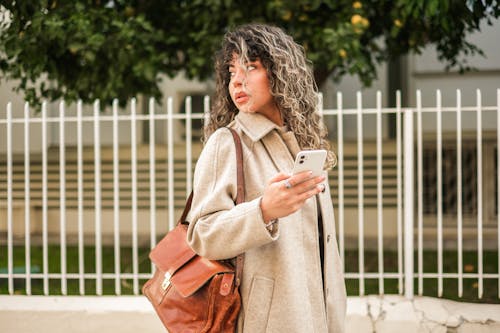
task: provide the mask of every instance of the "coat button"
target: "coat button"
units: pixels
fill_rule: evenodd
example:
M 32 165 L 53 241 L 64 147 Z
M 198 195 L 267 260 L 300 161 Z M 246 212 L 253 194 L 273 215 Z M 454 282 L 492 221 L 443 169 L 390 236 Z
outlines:
M 329 243 L 331 239 L 331 235 L 329 235 L 331 234 L 327 235 L 327 243 Z

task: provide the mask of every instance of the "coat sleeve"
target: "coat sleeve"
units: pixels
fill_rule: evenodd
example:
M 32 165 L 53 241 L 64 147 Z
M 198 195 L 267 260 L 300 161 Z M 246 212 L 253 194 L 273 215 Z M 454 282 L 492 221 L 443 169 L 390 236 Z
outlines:
M 198 160 L 194 174 L 194 192 L 191 210 L 188 216 L 189 225 L 187 239 L 189 244 L 195 252 L 204 257 L 218 260 L 231 258 L 250 249 L 264 245 L 277 239 L 278 232 L 269 232 L 264 223 L 260 206 L 261 197 L 259 197 L 235 206 L 235 202 L 237 190 L 236 163 L 236 152 L 233 139 L 228 129 L 220 129 L 211 135 L 204 148 Z

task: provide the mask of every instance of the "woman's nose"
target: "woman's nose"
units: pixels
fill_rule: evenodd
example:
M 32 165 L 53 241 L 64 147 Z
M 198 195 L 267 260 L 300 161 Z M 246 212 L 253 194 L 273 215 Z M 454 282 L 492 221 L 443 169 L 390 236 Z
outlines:
M 237 87 L 243 84 L 245 78 L 245 74 L 244 71 L 240 70 L 239 70 L 235 72 L 234 72 L 233 76 L 231 80 L 233 85 L 236 87 Z

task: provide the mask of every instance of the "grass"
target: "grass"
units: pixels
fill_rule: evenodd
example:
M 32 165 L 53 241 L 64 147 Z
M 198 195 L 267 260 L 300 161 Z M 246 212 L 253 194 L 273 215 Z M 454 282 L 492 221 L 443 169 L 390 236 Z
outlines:
M 467 302 L 488 303 L 500 303 L 498 295 L 498 279 L 483 279 L 483 298 L 478 298 L 478 279 L 463 278 L 463 295 L 459 298 L 458 291 L 458 279 L 443 279 L 443 298 Z M 60 261 L 60 246 L 48 246 L 48 272 L 57 274 L 61 272 Z M 498 274 L 498 253 L 493 251 L 484 251 L 483 256 L 483 273 L 489 273 Z M 114 273 L 114 252 L 113 247 L 102 247 L 102 265 L 104 274 Z M 458 272 L 456 251 L 444 251 L 443 256 L 443 273 L 454 273 Z M 423 273 L 437 273 L 437 253 L 433 251 L 423 251 Z M 463 252 L 463 273 L 477 273 L 477 253 L 472 251 Z M 73 246 L 67 246 L 67 274 L 78 273 L 78 248 Z M 125 247 L 120 250 L 120 265 L 121 273 L 132 273 L 132 248 Z M 347 273 L 358 273 L 358 251 L 349 249 L 345 254 L 345 267 Z M 392 273 L 397 272 L 398 260 L 396 251 L 385 251 L 383 268 L 386 273 Z M 95 249 L 91 247 L 84 247 L 84 269 L 86 274 L 95 273 Z M 364 251 L 365 260 L 364 271 L 374 273 L 378 272 L 378 255 L 376 251 Z M 423 296 L 438 297 L 438 280 L 434 278 L 424 278 L 423 283 Z M 43 263 L 43 248 L 32 246 L 31 251 L 31 267 L 42 271 Z M 138 252 L 139 264 L 139 272 L 147 274 L 150 270 L 150 263 L 148 257 L 149 248 L 140 248 Z M 14 267 L 24 270 L 25 262 L 25 250 L 23 246 L 14 246 Z M 365 294 L 379 294 L 379 283 L 377 278 L 364 278 Z M 399 289 L 397 279 L 387 277 L 384 282 L 384 294 L 397 294 Z M 347 294 L 352 296 L 359 295 L 359 279 L 346 279 Z M 61 278 L 49 278 L 49 294 L 54 295 L 61 295 Z M 79 282 L 77 278 L 67 278 L 67 289 L 69 295 L 80 295 Z M 103 282 L 103 295 L 115 295 L 115 278 L 105 278 Z M 84 283 L 85 295 L 91 295 L 96 294 L 96 278 L 85 278 Z M 121 293 L 125 295 L 133 295 L 133 283 L 131 279 L 121 279 Z M 32 278 L 32 295 L 43 295 L 43 280 L 39 278 Z M 14 289 L 16 294 L 26 294 L 25 279 L 15 279 Z M 4 271 L 7 266 L 7 249 L 4 244 L 0 249 L 0 270 Z M 8 294 L 7 278 L 0 278 L 0 294 Z M 418 284 L 415 278 L 414 291 L 418 293 Z M 417 259 L 415 255 L 415 273 L 417 268 Z M 141 287 L 145 279 L 138 280 Z
M 500 304 L 499 291 L 499 278 L 483 278 L 483 294 L 481 298 L 478 297 L 478 278 L 463 278 L 463 297 L 459 297 L 457 278 L 443 278 L 443 298 L 459 301 L 479 303 L 491 303 Z M 483 274 L 489 273 L 498 275 L 499 270 L 498 263 L 498 253 L 494 251 L 483 251 Z M 443 251 L 443 273 L 458 273 L 458 255 L 456 251 Z M 436 273 L 438 269 L 438 259 L 436 251 L 423 251 L 423 273 Z M 477 251 L 466 251 L 462 253 L 463 259 L 463 274 L 477 273 Z M 374 251 L 365 251 L 364 255 L 365 261 L 364 272 L 378 272 L 378 253 Z M 396 251 L 384 251 L 384 272 L 397 272 L 398 260 Z M 423 296 L 438 297 L 438 278 L 423 278 Z M 346 251 L 345 258 L 345 272 L 359 272 L 358 265 L 358 251 Z M 379 294 L 379 283 L 378 278 L 365 278 L 365 294 Z M 399 290 L 398 280 L 393 278 L 385 278 L 384 283 L 384 294 L 397 294 Z M 359 295 L 359 279 L 346 279 L 346 286 L 348 295 Z M 418 294 L 418 280 L 414 278 L 414 293 Z M 417 273 L 417 255 L 415 252 L 414 261 L 414 272 Z
M 48 247 L 48 272 L 57 274 L 61 272 L 60 247 L 54 245 Z M 66 272 L 69 274 L 78 274 L 79 270 L 79 261 L 78 248 L 74 246 L 68 246 L 66 251 L 67 263 Z M 102 247 L 102 274 L 114 273 L 115 262 L 114 247 Z M 85 274 L 95 274 L 96 270 L 95 247 L 84 247 L 84 254 L 83 265 Z M 132 247 L 122 247 L 120 250 L 120 274 L 132 272 Z M 43 269 L 43 250 L 41 246 L 37 247 L 33 246 L 31 249 L 31 267 L 40 273 Z M 149 273 L 151 265 L 148 258 L 149 248 L 139 248 L 138 252 L 139 264 L 139 273 Z M 25 248 L 21 246 L 15 246 L 13 250 L 13 266 L 24 271 L 25 263 Z M 79 278 L 67 278 L 67 291 L 68 295 L 80 295 Z M 61 295 L 61 278 L 49 278 L 49 291 L 50 295 Z M 44 295 L 43 279 L 39 278 L 32 278 L 31 283 L 32 295 Z M 115 295 L 115 278 L 107 278 L 102 281 L 104 295 Z M 86 295 L 96 295 L 96 279 L 87 277 L 84 280 L 84 289 Z M 132 279 L 121 279 L 121 293 L 124 295 L 133 295 L 133 283 Z M 16 294 L 26 294 L 24 277 L 14 280 L 14 288 Z M 0 270 L 4 270 L 7 266 L 7 250 L 5 245 L 0 248 Z M 0 278 L 0 294 L 8 294 L 8 283 L 6 278 Z M 141 286 L 147 280 L 143 279 L 139 281 Z

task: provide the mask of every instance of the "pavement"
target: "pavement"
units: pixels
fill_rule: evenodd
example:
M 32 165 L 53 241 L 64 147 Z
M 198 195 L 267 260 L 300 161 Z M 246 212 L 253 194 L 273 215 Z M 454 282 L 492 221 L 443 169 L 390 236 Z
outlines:
M 147 299 L 142 296 L 18 296 L 1 295 L 0 300 L 0 333 L 98 333 L 103 332 L 135 333 L 139 332 L 158 333 L 166 332 Z M 426 297 L 416 297 L 411 301 L 399 295 L 348 297 L 346 325 L 346 333 L 422 333 L 426 332 L 441 333 L 455 332 L 460 333 L 500 333 L 500 304 L 477 304 L 457 302 L 442 299 Z

